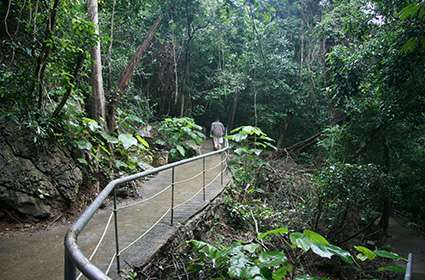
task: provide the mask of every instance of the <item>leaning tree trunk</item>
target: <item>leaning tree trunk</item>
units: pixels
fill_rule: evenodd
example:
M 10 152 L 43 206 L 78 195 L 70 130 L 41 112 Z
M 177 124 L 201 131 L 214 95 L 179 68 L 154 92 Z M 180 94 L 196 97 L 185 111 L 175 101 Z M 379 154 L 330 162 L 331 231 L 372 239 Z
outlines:
M 91 111 L 89 113 L 93 119 L 99 120 L 105 117 L 105 98 L 103 86 L 102 69 L 100 42 L 100 40 L 98 40 L 91 50 L 92 64 L 91 82 L 92 86 L 92 93 L 90 102 L 91 104 Z M 99 37 L 98 11 L 98 5 L 97 0 L 87 0 L 88 14 L 95 28 L 95 34 Z
M 111 93 L 111 97 L 108 103 L 107 107 L 107 126 L 110 131 L 114 131 L 116 128 L 116 117 L 115 119 L 116 104 L 118 103 L 119 95 L 124 92 L 127 87 L 129 82 L 133 75 L 136 67 L 139 63 L 145 52 L 150 45 L 154 36 L 160 25 L 162 19 L 161 15 L 157 17 L 154 23 L 150 28 L 143 42 L 139 46 L 122 73 L 116 91 L 113 93 Z

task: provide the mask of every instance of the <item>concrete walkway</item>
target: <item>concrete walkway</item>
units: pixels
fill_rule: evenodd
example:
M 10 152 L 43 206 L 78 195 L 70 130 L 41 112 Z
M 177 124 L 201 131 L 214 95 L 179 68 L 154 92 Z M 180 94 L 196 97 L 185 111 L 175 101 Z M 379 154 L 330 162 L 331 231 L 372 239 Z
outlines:
M 399 253 L 403 257 L 407 258 L 408 254 L 411 253 L 413 254 L 413 280 L 425 280 L 425 237 L 418 234 L 418 233 L 411 230 L 402 225 L 402 222 L 395 218 L 390 219 L 389 233 L 392 237 L 387 241 L 391 246 L 395 252 Z
M 176 224 L 184 222 L 201 209 L 207 205 L 208 201 L 216 197 L 223 190 L 219 174 L 221 157 L 217 155 L 206 159 L 206 168 L 211 170 L 206 171 L 206 183 L 212 182 L 206 189 L 206 201 L 203 200 L 202 191 L 193 199 L 177 208 L 174 213 L 174 226 L 170 226 L 170 213 L 165 213 L 170 209 L 171 199 L 171 188 L 149 201 L 119 210 L 118 215 L 120 251 L 131 244 L 152 226 L 156 221 L 160 220 L 158 224 L 148 233 L 121 254 L 121 265 L 124 269 L 134 265 L 137 266 L 142 264 L 168 240 L 176 229 Z M 68 226 L 62 225 L 47 230 L 31 233 L 25 233 L 19 232 L 12 236 L 0 238 L 0 280 L 12 280 L 63 279 L 63 243 L 64 235 Z M 110 218 L 111 208 L 99 210 L 79 237 L 79 244 L 86 256 L 90 256 L 104 230 L 105 226 Z M 103 241 L 92 261 L 96 265 L 104 271 L 111 265 L 109 276 L 116 278 L 116 263 L 110 261 L 115 251 L 113 218 Z M 189 199 L 202 188 L 202 174 L 187 182 L 176 184 L 175 189 L 175 206 L 180 204 Z M 171 183 L 171 170 L 160 173 L 144 185 L 141 191 L 143 198 L 147 198 L 161 191 Z M 202 171 L 202 159 L 179 167 L 175 168 L 176 182 L 187 180 Z M 128 201 L 118 206 L 124 206 L 135 203 L 137 201 Z M 228 181 L 228 176 L 224 175 L 224 186 Z

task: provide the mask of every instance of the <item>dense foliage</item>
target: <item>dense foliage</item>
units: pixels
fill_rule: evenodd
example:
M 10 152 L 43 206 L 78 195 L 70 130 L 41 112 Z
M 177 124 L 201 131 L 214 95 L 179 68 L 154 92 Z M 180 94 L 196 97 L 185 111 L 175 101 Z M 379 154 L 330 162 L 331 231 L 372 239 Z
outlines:
M 233 205 L 230 215 L 237 221 L 247 221 L 253 214 L 272 225 L 274 210 L 286 208 L 296 230 L 303 220 L 311 228 L 338 245 L 354 238 L 360 241 L 384 240 L 391 214 L 396 210 L 414 223 L 423 224 L 425 216 L 425 2 L 421 0 L 115 0 L 109 1 L 53 0 L 7 0 L 0 3 L 0 125 L 12 122 L 27 131 L 35 148 L 51 141 L 64 146 L 78 165 L 92 180 L 145 169 L 143 162 L 152 163 L 157 150 L 168 150 L 170 162 L 197 154 L 211 122 L 219 117 L 230 134 L 227 138 L 234 143 L 233 171 L 237 185 L 256 198 L 248 205 L 232 197 L 227 203 Z M 290 168 L 281 170 L 268 164 L 272 157 L 304 164 L 314 171 L 304 173 L 306 184 L 294 191 L 291 174 L 281 174 L 274 187 L 270 184 L 267 172 L 290 173 Z M 250 261 L 258 265 L 262 250 L 250 252 Z M 91 13 L 89 2 L 98 5 L 98 24 Z M 237 245 L 228 250 L 246 250 Z M 263 203 L 262 198 L 270 199 L 270 206 Z M 226 266 L 233 261 L 226 254 Z

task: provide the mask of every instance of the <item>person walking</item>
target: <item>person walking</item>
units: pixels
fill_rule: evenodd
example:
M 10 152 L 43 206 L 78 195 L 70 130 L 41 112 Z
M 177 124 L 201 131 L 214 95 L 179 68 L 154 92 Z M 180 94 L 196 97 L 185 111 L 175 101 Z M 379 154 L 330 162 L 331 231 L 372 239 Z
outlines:
M 224 142 L 223 136 L 225 135 L 225 128 L 223 124 L 219 121 L 219 118 L 217 118 L 211 125 L 211 135 L 213 139 L 213 144 L 214 150 L 218 150 L 221 149 L 222 145 Z

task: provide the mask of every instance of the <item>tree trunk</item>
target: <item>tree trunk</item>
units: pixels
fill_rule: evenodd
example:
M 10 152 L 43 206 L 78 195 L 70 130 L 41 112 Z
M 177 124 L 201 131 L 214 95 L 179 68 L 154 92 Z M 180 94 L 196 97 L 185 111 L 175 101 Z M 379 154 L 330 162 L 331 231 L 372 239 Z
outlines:
M 180 117 L 183 117 L 185 112 L 185 96 L 191 99 L 190 88 L 190 70 L 191 48 L 191 41 L 193 37 L 193 30 L 192 25 L 193 21 L 192 6 L 192 1 L 186 1 L 185 4 L 186 27 L 186 35 L 187 35 L 185 55 L 185 67 L 184 88 L 181 94 Z
M 135 68 L 139 63 L 145 52 L 149 46 L 156 32 L 160 25 L 162 19 L 161 15 L 157 17 L 154 23 L 150 28 L 144 40 L 128 63 L 126 68 L 123 72 L 119 81 L 118 85 L 118 89 L 122 92 L 126 89 L 131 78 L 134 72 Z
M 293 117 L 293 113 L 289 113 L 285 121 L 282 129 L 278 140 L 277 147 L 280 148 L 284 147 L 285 142 L 285 138 L 287 138 L 287 134 L 289 126 Z
M 129 82 L 133 75 L 135 68 L 139 63 L 144 54 L 144 52 L 148 49 L 155 34 L 160 25 L 162 18 L 160 14 L 150 28 L 143 42 L 139 46 L 122 73 L 116 91 L 111 92 L 111 96 L 109 101 L 107 105 L 107 119 L 106 119 L 109 132 L 110 131 L 114 131 L 116 128 L 116 119 L 115 115 L 116 107 L 119 99 L 119 95 L 124 92 L 127 87 Z
M 177 66 L 178 66 L 177 62 L 176 51 L 176 38 L 173 30 L 172 44 L 173 56 L 174 67 L 175 85 L 175 102 L 173 103 L 177 104 L 178 100 L 178 71 Z
M 255 85 L 255 79 L 254 81 L 254 94 L 253 99 L 254 115 L 254 126 L 257 127 L 258 127 L 258 120 L 257 103 L 257 89 Z
M 71 95 L 75 85 L 78 84 L 78 79 L 80 71 L 83 65 L 84 59 L 84 53 L 79 53 L 75 59 L 75 65 L 72 77 L 71 77 L 69 82 L 67 86 L 67 90 L 65 94 L 58 105 L 57 106 L 52 115 L 53 118 L 58 116 L 60 112 L 64 106 Z
M 91 107 L 92 106 L 91 117 L 97 120 L 104 119 L 105 117 L 105 98 L 103 86 L 102 68 L 101 55 L 101 51 L 100 40 L 98 40 L 91 50 L 92 64 L 91 82 L 92 86 Z M 97 0 L 87 0 L 88 14 L 91 20 L 95 27 L 95 32 L 98 37 L 99 35 L 98 12 L 98 5 Z
M 181 94 L 181 102 L 180 106 L 181 104 L 180 109 L 180 117 L 184 117 L 184 113 L 185 101 L 185 95 L 183 94 Z
M 116 4 L 116 0 L 113 0 L 111 16 L 110 27 L 110 43 L 108 49 L 107 61 L 108 69 L 108 83 L 107 87 L 109 92 L 109 94 L 111 94 L 112 88 L 112 56 L 113 42 L 114 28 L 115 8 Z
M 390 189 L 386 187 L 383 194 L 383 205 L 381 218 L 379 223 L 382 229 L 383 234 L 383 238 L 384 238 L 388 235 L 389 221 L 391 214 L 391 198 Z M 385 170 L 387 174 L 389 173 L 391 169 L 391 165 L 390 148 L 385 136 L 384 134 L 382 138 L 384 144 L 383 146 L 384 150 L 384 154 L 383 157 L 385 164 Z M 381 132 L 384 133 L 386 132 Z
M 229 132 L 232 128 L 233 129 L 235 118 L 236 113 L 239 100 L 239 90 L 237 90 L 234 95 L 233 97 L 232 110 L 230 115 L 229 116 L 228 124 L 228 128 Z
M 40 54 L 37 59 L 37 64 L 35 72 L 35 82 L 33 88 L 38 91 L 38 109 L 41 109 L 43 105 L 44 95 L 44 75 L 47 63 L 48 58 L 50 54 L 51 48 L 49 42 L 54 32 L 56 25 L 56 18 L 60 3 L 60 0 L 55 0 L 51 9 L 49 13 L 48 22 L 46 26 L 45 36 Z
M 300 78 L 300 82 L 302 78 L 303 65 L 304 61 L 304 26 L 303 22 L 301 27 L 300 42 L 300 74 L 299 72 Z

